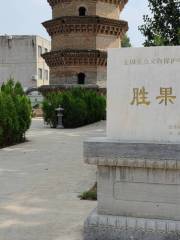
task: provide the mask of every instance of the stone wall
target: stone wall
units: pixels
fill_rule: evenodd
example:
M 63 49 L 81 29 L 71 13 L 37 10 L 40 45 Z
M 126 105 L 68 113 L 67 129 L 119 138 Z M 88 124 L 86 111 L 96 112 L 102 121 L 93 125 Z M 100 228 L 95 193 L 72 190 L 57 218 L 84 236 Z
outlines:
M 176 206 L 180 204 L 179 196 L 180 180 L 176 177 L 180 172 L 178 169 L 176 173 L 176 171 L 168 169 L 157 169 L 120 167 L 115 168 L 111 167 L 99 166 L 99 188 L 98 209 L 98 213 L 103 215 L 126 216 L 144 218 L 167 219 L 180 220 L 180 209 Z
M 180 234 L 180 161 L 180 144 L 145 143 L 141 142 L 136 143 L 119 140 L 114 140 L 107 138 L 95 138 L 89 140 L 84 143 L 84 158 L 86 163 L 98 166 L 98 205 L 97 210 L 90 214 L 85 223 L 84 236 L 84 240 L 131 240 L 179 240 Z

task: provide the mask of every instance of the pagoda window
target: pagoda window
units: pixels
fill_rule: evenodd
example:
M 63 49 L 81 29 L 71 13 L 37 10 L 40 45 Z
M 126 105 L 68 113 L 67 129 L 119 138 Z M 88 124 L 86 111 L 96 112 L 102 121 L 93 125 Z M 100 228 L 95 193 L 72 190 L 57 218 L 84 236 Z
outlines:
M 85 7 L 80 7 L 79 10 L 79 16 L 85 16 L 86 15 L 86 11 L 87 11 Z
M 85 84 L 85 80 L 86 76 L 84 73 L 80 73 L 76 76 L 78 76 L 78 84 L 82 84 L 81 85 Z

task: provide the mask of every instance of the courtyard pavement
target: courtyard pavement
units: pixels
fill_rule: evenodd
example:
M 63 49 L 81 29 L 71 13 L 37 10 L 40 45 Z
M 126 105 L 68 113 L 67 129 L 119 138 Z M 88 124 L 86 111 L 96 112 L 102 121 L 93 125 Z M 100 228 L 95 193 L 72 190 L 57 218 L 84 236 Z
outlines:
M 41 119 L 34 119 L 30 130 L 27 135 L 28 142 L 18 145 L 0 150 L 0 240 L 82 240 L 83 222 L 87 216 L 97 204 L 96 202 L 79 200 L 78 195 L 92 186 L 96 180 L 96 167 L 87 165 L 83 163 L 83 142 L 86 138 L 105 135 L 105 122 L 101 122 L 77 129 L 58 130 L 45 127 Z

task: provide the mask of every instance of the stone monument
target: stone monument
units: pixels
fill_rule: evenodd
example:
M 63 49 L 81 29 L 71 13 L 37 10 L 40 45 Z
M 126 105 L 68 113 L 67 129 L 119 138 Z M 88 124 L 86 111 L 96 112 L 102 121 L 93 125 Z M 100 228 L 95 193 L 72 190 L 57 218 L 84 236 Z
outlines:
M 44 22 L 43 25 L 47 30 L 52 39 L 52 52 L 44 53 L 43 56 L 50 69 L 50 85 L 70 85 L 70 87 L 77 84 L 84 85 L 94 85 L 102 88 L 106 88 L 107 68 L 107 48 L 117 48 L 121 47 L 121 40 L 128 28 L 127 22 L 119 20 L 119 16 L 128 0 L 48 0 L 48 1 L 52 8 L 53 19 L 49 21 Z
M 107 137 L 88 140 L 84 144 L 84 152 L 85 162 L 89 164 L 93 164 L 98 166 L 98 204 L 97 209 L 92 212 L 85 222 L 84 235 L 85 240 L 180 240 L 180 47 L 149 47 L 151 48 L 109 49 L 108 66 L 108 81 L 107 86 L 108 96 L 107 119 Z

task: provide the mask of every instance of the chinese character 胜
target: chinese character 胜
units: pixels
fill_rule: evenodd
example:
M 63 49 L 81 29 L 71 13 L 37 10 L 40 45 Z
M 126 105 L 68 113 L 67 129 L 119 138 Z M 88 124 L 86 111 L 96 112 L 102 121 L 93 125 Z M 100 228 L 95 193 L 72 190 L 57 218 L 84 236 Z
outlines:
M 130 104 L 133 105 L 143 105 L 148 106 L 150 105 L 150 101 L 148 99 L 148 92 L 146 92 L 145 87 L 141 87 L 143 88 L 133 88 L 133 99 Z

